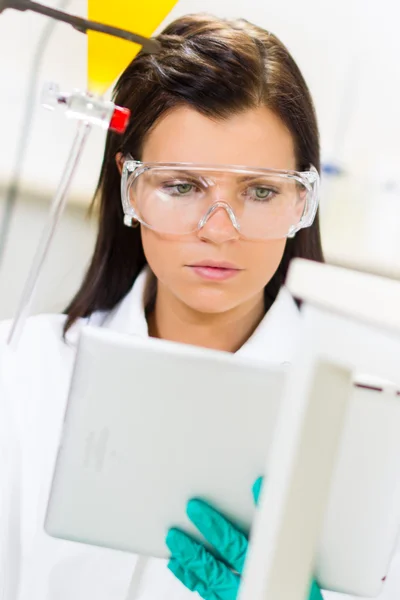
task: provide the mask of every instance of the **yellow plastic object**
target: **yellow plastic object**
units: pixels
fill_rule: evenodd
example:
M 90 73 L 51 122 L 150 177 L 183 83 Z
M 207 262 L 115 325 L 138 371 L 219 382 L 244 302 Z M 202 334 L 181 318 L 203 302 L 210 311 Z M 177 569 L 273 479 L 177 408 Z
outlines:
M 88 0 L 88 18 L 111 26 L 122 28 L 147 37 L 151 36 L 179 0 Z M 88 89 L 92 92 L 102 95 L 111 85 L 141 49 L 139 45 L 107 35 L 89 31 L 88 36 Z

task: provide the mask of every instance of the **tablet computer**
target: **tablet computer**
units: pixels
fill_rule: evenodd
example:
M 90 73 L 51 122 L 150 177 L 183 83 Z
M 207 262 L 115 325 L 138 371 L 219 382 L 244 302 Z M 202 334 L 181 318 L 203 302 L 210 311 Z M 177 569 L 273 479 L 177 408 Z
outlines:
M 142 340 L 105 329 L 86 327 L 80 338 L 44 529 L 52 536 L 157 557 L 169 557 L 164 537 L 171 526 L 180 527 L 199 538 L 199 534 L 184 515 L 187 499 L 201 496 L 243 529 L 249 529 L 254 513 L 251 489 L 253 481 L 264 472 L 285 383 L 287 367 L 274 367 L 236 355 L 152 339 Z M 393 389 L 372 389 L 358 385 L 354 389 L 335 472 L 318 556 L 316 577 L 323 588 L 361 595 L 378 595 L 394 548 L 400 517 L 399 487 L 400 473 L 400 398 Z

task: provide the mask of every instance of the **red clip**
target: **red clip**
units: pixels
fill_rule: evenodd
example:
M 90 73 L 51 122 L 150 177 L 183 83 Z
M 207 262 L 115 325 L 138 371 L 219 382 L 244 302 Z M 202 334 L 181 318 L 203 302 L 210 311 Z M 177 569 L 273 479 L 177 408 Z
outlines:
M 130 109 L 123 107 L 115 106 L 115 108 L 109 124 L 109 129 L 115 132 L 120 134 L 124 133 L 128 125 L 130 117 Z

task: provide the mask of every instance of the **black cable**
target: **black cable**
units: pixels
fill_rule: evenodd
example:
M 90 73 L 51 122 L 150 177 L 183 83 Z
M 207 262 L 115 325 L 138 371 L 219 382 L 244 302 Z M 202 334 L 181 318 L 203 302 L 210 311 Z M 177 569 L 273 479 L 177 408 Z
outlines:
M 136 43 L 142 46 L 144 51 L 150 53 L 155 53 L 159 51 L 161 47 L 159 42 L 129 31 L 71 15 L 62 11 L 28 0 L 0 0 L 0 13 L 4 10 L 9 8 L 22 11 L 29 10 L 49 17 L 65 23 L 69 24 L 77 30 L 83 33 L 87 33 L 87 31 L 94 31 L 106 34 Z

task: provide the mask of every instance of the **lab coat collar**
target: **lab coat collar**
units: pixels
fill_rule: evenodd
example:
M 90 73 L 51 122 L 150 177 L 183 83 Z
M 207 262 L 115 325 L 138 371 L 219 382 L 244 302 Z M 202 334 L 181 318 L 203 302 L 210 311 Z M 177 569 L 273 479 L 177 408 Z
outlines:
M 138 336 L 142 338 L 149 338 L 148 326 L 145 315 L 145 293 L 151 274 L 149 268 L 144 268 L 135 281 L 131 289 L 115 308 L 110 311 L 97 316 L 95 312 L 94 318 L 100 321 L 100 325 L 122 333 Z
M 300 323 L 300 313 L 289 291 L 284 286 L 280 291 L 277 298 L 253 334 L 239 350 L 237 354 L 275 364 L 290 364 L 298 335 Z M 145 316 L 144 305 L 145 294 L 151 271 L 146 267 L 137 278 L 130 291 L 113 310 L 105 312 L 98 312 L 93 314 L 87 322 L 91 325 L 96 325 L 106 327 L 119 332 L 137 336 L 144 339 L 149 337 L 148 326 Z
M 294 352 L 299 334 L 300 326 L 300 312 L 293 298 L 287 288 L 282 287 L 279 292 L 277 298 L 252 335 L 238 351 L 238 354 L 264 361 L 270 364 L 276 364 L 289 365 L 292 361 Z

